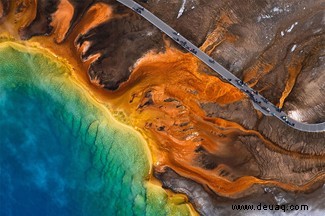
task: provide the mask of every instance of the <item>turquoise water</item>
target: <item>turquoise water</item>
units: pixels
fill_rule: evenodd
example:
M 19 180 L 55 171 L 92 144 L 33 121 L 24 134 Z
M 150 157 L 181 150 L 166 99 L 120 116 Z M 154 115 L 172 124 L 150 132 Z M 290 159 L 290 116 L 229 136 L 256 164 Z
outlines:
M 115 122 L 105 111 L 94 104 L 80 87 L 74 86 L 70 80 L 72 76 L 65 67 L 46 58 L 40 54 L 31 54 L 14 49 L 9 46 L 2 46 L 0 50 L 0 172 L 0 215 L 182 215 L 187 214 L 188 210 L 184 205 L 173 206 L 169 203 L 165 193 L 152 191 L 144 184 L 149 172 L 149 165 L 146 150 L 140 137 L 132 130 Z

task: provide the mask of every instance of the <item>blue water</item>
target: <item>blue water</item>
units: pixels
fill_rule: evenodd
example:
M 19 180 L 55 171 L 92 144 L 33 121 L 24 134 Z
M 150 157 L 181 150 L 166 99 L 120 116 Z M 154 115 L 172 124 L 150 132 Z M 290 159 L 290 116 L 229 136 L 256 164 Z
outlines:
M 52 122 L 56 120 L 50 117 L 54 115 L 55 109 L 51 100 L 41 101 L 33 94 L 25 88 L 18 88 L 11 91 L 1 92 L 0 119 L 1 136 L 0 143 L 0 152 L 1 174 L 0 179 L 1 197 L 0 202 L 1 204 L 0 213 L 2 215 L 79 215 L 83 212 L 77 206 L 83 201 L 74 195 L 79 191 L 80 184 L 85 186 L 84 195 L 90 196 L 92 191 L 86 188 L 87 182 L 84 171 L 91 168 L 90 162 L 86 149 L 82 149 L 82 141 L 74 136 L 70 136 L 71 130 L 62 122 Z M 81 149 L 82 153 L 74 151 L 74 148 Z M 77 163 L 83 163 L 82 167 Z M 52 106 L 52 109 L 45 108 Z M 72 144 L 77 146 L 72 147 Z
M 107 115 L 107 110 L 99 109 L 81 88 L 73 85 L 69 72 L 62 65 L 52 62 L 41 54 L 31 54 L 17 50 L 9 46 L 0 47 L 0 215 L 31 215 L 35 216 L 42 215 L 97 215 L 183 215 L 189 211 L 186 205 L 176 205 L 169 203 L 166 194 L 161 190 L 153 190 L 146 186 L 146 179 L 149 174 L 149 162 L 143 142 L 135 132 L 124 126 L 120 125 Z
M 42 77 L 37 74 L 33 74 L 35 70 L 50 73 L 52 65 L 45 63 L 45 67 L 37 68 L 39 65 L 31 64 L 30 59 L 36 62 L 37 56 L 21 55 L 29 60 L 27 65 L 15 64 L 3 60 L 0 69 L 0 150 L 1 178 L 0 185 L 1 190 L 0 215 L 128 215 L 136 213 L 140 216 L 146 209 L 146 202 L 139 203 L 135 201 L 136 197 L 146 198 L 145 189 L 142 182 L 145 174 L 149 170 L 145 155 L 140 155 L 141 149 L 140 140 L 125 129 L 120 131 L 112 120 L 107 118 L 77 89 L 70 87 L 63 81 L 61 72 L 55 72 L 50 76 Z

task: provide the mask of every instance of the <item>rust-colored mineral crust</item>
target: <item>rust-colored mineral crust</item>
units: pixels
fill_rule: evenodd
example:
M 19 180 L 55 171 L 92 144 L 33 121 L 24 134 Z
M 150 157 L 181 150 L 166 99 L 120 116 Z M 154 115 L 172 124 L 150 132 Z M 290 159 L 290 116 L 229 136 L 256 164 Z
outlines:
M 264 198 L 264 192 L 273 196 L 276 190 L 291 197 L 300 196 L 304 193 L 314 191 L 325 183 L 325 133 L 309 133 L 293 130 L 273 117 L 265 117 L 255 110 L 247 97 L 231 85 L 223 81 L 205 65 L 172 41 L 140 16 L 115 1 L 40 0 L 36 1 L 20 0 L 16 1 L 0 0 L 0 32 L 8 31 L 18 39 L 36 41 L 72 64 L 79 77 L 93 83 L 93 92 L 111 105 L 111 109 L 123 112 L 126 117 L 125 122 L 135 127 L 147 138 L 153 160 L 155 177 L 159 179 L 165 188 L 188 195 L 195 208 L 202 214 L 210 214 L 226 203 L 253 200 L 251 196 Z M 325 43 L 324 24 L 324 4 L 322 0 L 285 1 L 269 0 L 234 0 L 212 1 L 208 0 L 186 1 L 183 13 L 179 12 L 181 1 L 166 1 L 152 0 L 142 4 L 251 86 L 273 103 L 278 105 L 293 118 L 310 123 L 325 121 L 325 105 L 323 97 L 325 93 L 324 58 Z M 301 192 L 296 195 L 292 192 Z

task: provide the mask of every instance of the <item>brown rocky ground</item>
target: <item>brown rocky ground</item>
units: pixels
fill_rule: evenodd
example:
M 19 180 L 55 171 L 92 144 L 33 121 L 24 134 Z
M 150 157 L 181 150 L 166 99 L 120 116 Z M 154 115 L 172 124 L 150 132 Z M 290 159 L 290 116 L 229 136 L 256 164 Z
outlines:
M 2 0 L 0 4 L 0 30 L 6 30 L 9 21 L 15 21 L 21 40 L 34 39 L 41 35 L 53 37 L 53 43 L 74 54 L 65 58 L 78 58 L 85 64 L 90 80 L 95 84 L 106 89 L 112 100 L 113 108 L 122 109 L 134 126 L 138 127 L 149 139 L 155 165 L 154 175 L 163 182 L 163 186 L 176 192 L 187 194 L 197 210 L 204 215 L 210 215 L 214 212 L 223 212 L 229 203 L 254 202 L 261 200 L 265 202 L 279 202 L 274 193 L 283 193 L 288 203 L 303 199 L 325 198 L 315 194 L 305 195 L 295 192 L 310 192 L 324 185 L 325 161 L 325 133 L 306 133 L 289 128 L 276 119 L 262 116 L 237 89 L 222 81 L 210 70 L 138 15 L 113 0 L 102 1 L 98 0 L 79 1 L 75 0 L 41 0 L 36 2 L 26 0 L 12 1 Z M 324 59 L 325 36 L 324 31 L 325 4 L 322 0 L 306 0 L 297 2 L 293 0 L 225 0 L 221 1 L 187 0 L 181 15 L 179 11 L 182 6 L 182 0 L 149 0 L 143 5 L 174 28 L 271 101 L 281 107 L 294 118 L 311 123 L 325 121 L 325 105 L 323 97 L 325 92 Z

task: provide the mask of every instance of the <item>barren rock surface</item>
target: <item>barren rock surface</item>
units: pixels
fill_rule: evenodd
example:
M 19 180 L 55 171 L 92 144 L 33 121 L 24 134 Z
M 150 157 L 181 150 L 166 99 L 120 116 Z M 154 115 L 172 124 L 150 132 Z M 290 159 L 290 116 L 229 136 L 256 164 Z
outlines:
M 291 128 L 274 118 L 264 116 L 254 109 L 250 101 L 237 89 L 221 80 L 214 72 L 163 34 L 139 15 L 115 1 L 40 0 L 36 6 L 26 1 L 12 1 L 0 0 L 0 23 L 6 23 L 13 16 L 17 26 L 25 13 L 30 13 L 29 20 L 18 26 L 20 39 L 27 40 L 42 35 L 48 37 L 58 36 L 53 22 L 59 23 L 65 18 L 52 16 L 64 2 L 73 8 L 73 14 L 61 34 L 62 41 L 53 42 L 69 48 L 78 60 L 87 66 L 87 74 L 93 83 L 105 89 L 112 98 L 112 106 L 123 111 L 135 127 L 139 128 L 153 144 L 148 147 L 152 150 L 155 176 L 162 182 L 163 186 L 176 192 L 186 194 L 198 212 L 203 215 L 212 215 L 216 212 L 229 213 L 229 203 L 259 202 L 276 203 L 278 192 L 292 203 L 309 199 L 325 203 L 323 186 L 325 177 L 325 133 L 306 133 Z M 273 103 L 279 106 L 294 119 L 310 123 L 325 122 L 325 68 L 324 63 L 325 33 L 325 5 L 323 0 L 242 0 L 224 0 L 220 1 L 202 0 L 173 0 L 153 0 L 139 2 L 179 32 Z M 110 15 L 97 21 L 103 4 L 109 8 Z M 303 193 L 315 191 L 317 187 L 321 189 L 308 196 Z M 323 204 L 316 207 L 325 211 Z M 10 14 L 9 8 L 16 9 Z

